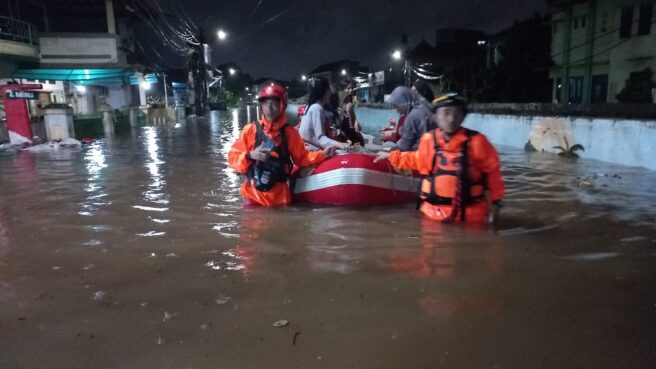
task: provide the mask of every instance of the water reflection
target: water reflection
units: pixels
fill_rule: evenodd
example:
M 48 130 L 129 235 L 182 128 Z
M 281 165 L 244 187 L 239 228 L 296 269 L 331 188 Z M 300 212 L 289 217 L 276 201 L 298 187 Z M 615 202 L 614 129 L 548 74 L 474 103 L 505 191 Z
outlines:
M 99 207 L 112 203 L 108 200 L 102 201 L 108 196 L 104 189 L 105 181 L 103 177 L 103 170 L 107 168 L 105 148 L 100 142 L 97 141 L 88 146 L 84 156 L 85 166 L 87 173 L 86 185 L 84 190 L 87 194 L 85 201 L 81 203 L 82 210 L 77 213 L 83 216 L 91 216 L 100 209 Z
M 165 163 L 159 157 L 159 146 L 157 133 L 154 127 L 145 127 L 143 132 L 148 156 L 145 165 L 150 176 L 150 180 L 148 184 L 148 190 L 144 192 L 144 198 L 148 201 L 157 204 L 168 204 L 169 200 L 168 195 L 164 191 L 166 183 L 160 169 L 161 165 Z

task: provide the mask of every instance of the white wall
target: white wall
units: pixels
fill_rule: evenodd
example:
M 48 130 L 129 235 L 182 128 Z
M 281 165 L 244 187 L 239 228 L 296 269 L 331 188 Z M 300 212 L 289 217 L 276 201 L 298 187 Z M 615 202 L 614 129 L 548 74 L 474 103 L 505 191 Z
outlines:
M 576 143 L 583 145 L 585 150 L 577 152 L 581 157 L 630 166 L 640 166 L 656 171 L 656 121 L 652 121 L 567 117 L 514 116 L 506 115 L 478 114 L 472 113 L 467 116 L 465 122 L 466 127 L 480 131 L 488 137 L 493 144 L 523 149 L 529 138 L 530 133 L 534 125 L 540 124 L 545 120 L 556 120 L 561 122 L 565 127 L 570 129 L 575 142 L 571 142 L 570 146 Z M 355 110 L 359 121 L 363 124 L 365 131 L 375 134 L 380 128 L 386 125 L 388 117 L 396 117 L 397 113 L 391 109 L 359 108 Z M 296 107 L 290 107 L 289 111 L 296 111 Z
M 93 64 L 118 63 L 118 36 L 111 34 L 48 34 L 40 37 L 40 61 L 42 65 L 55 64 Z
M 108 88 L 108 95 L 105 100 L 107 104 L 111 105 L 113 109 L 119 109 L 123 107 L 131 105 L 131 94 L 129 86 L 112 86 Z

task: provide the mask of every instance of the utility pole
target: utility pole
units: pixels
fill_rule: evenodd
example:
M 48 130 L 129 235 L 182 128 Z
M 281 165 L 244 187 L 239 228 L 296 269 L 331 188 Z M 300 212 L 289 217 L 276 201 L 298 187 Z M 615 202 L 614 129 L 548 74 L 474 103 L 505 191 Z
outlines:
M 163 81 L 164 92 L 165 108 L 168 108 L 168 95 L 167 88 L 166 73 L 162 73 Z
M 203 29 L 200 27 L 198 37 L 198 45 L 196 45 L 196 51 L 192 59 L 192 65 L 193 67 L 192 72 L 194 80 L 195 110 L 197 116 L 203 116 L 207 105 L 207 74 L 205 66 L 205 58 L 204 51 L 205 39 Z

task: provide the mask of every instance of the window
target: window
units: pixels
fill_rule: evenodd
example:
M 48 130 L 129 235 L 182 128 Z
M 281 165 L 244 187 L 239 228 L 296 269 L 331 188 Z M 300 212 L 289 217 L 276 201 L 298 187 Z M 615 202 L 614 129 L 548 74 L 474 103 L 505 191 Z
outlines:
M 581 18 L 581 28 L 585 28 L 586 24 L 586 18 L 585 16 Z
M 574 104 L 579 104 L 582 102 L 583 82 L 583 77 L 570 77 L 568 86 L 569 90 L 569 95 L 568 102 Z
M 638 35 L 645 35 L 649 34 L 651 29 L 653 8 L 653 3 L 649 2 L 647 3 L 642 3 L 640 6 L 640 10 L 638 28 Z
M 573 23 L 573 27 L 574 29 L 578 29 L 578 18 L 575 18 Z
M 592 75 L 591 94 L 591 103 L 605 103 L 607 98 L 608 84 L 608 75 Z
M 633 20 L 633 6 L 623 7 L 621 12 L 620 31 L 620 38 L 627 38 L 631 36 Z
M 552 29 L 553 27 L 553 33 L 556 34 L 557 32 L 557 25 L 558 24 L 554 23 Z
M 601 15 L 600 24 L 600 29 L 602 33 L 606 32 L 608 28 L 608 12 L 604 11 Z

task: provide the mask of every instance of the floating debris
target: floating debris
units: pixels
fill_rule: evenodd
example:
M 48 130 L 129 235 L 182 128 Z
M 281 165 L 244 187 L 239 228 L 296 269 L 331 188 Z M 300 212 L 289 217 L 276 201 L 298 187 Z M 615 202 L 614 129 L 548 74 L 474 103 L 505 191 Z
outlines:
M 218 295 L 216 299 L 214 300 L 216 304 L 222 305 L 227 303 L 228 302 L 232 299 L 230 296 Z
M 648 239 L 647 237 L 643 236 L 636 236 L 632 237 L 623 238 L 619 241 L 627 243 L 643 241 Z
M 280 320 L 273 323 L 274 328 L 275 327 L 284 327 L 288 325 L 289 325 L 289 321 L 285 320 Z
M 172 319 L 179 314 L 175 313 L 170 313 L 167 311 L 164 312 L 164 316 L 162 320 L 164 322 L 165 322 Z
M 595 261 L 600 260 L 617 257 L 623 254 L 616 252 L 599 252 L 597 253 L 575 254 L 576 255 L 563 256 L 562 258 L 564 259 L 578 261 Z
M 92 294 L 94 302 L 95 301 L 100 301 L 107 297 L 107 292 L 103 291 L 97 291 Z

